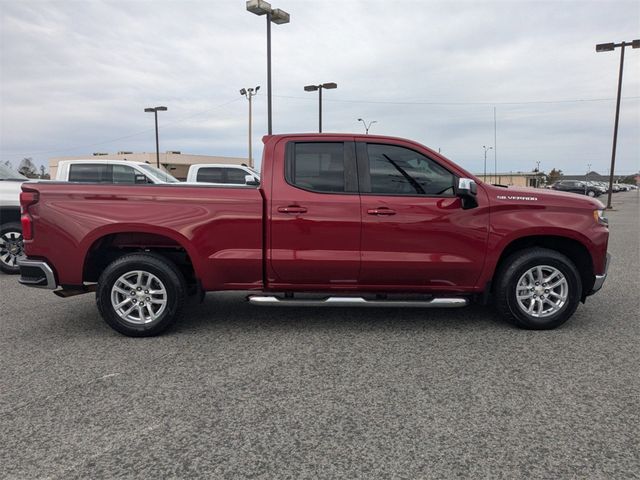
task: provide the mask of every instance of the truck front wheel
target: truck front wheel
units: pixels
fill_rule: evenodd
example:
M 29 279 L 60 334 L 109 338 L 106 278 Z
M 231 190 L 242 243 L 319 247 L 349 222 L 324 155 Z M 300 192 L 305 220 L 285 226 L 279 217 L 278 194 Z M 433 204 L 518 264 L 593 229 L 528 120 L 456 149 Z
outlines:
M 186 290 L 184 279 L 177 267 L 170 261 L 158 255 L 143 253 L 136 253 L 126 255 L 115 260 L 105 269 L 99 278 L 96 293 L 97 306 L 103 318 L 113 329 L 127 336 L 138 337 L 157 335 L 169 327 L 177 318 L 183 304 Z
M 505 318 L 521 328 L 541 330 L 555 328 L 567 321 L 574 313 L 579 303 L 582 293 L 582 282 L 577 269 L 571 259 L 556 251 L 543 248 L 532 248 L 516 252 L 505 260 L 497 279 L 495 294 L 497 309 Z

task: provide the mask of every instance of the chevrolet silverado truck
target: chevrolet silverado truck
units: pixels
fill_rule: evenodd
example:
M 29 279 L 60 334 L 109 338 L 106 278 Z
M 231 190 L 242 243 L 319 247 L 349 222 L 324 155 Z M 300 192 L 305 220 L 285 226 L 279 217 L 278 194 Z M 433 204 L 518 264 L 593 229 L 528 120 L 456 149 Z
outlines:
M 25 183 L 21 192 L 22 224 L 26 256 L 20 260 L 21 284 L 52 289 L 63 297 L 95 290 L 97 307 L 105 321 L 118 332 L 131 336 L 152 336 L 167 329 L 178 317 L 187 296 L 226 290 L 251 291 L 247 298 L 252 304 L 286 306 L 461 307 L 473 301 L 494 304 L 502 315 L 517 326 L 530 329 L 551 329 L 563 324 L 586 298 L 601 288 L 608 272 L 608 226 L 600 201 L 584 196 L 547 190 L 510 188 L 486 184 L 438 153 L 413 141 L 383 136 L 335 134 L 300 134 L 265 136 L 260 186 L 215 186 L 204 184 L 90 185 L 79 183 Z

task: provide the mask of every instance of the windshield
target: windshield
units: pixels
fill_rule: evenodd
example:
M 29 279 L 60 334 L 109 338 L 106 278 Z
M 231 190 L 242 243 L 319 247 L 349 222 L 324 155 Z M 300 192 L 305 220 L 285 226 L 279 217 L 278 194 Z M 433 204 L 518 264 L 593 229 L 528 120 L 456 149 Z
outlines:
M 179 183 L 179 180 L 174 177 L 168 173 L 156 167 L 146 164 L 141 164 L 140 167 L 158 179 L 168 183 Z
M 4 164 L 0 164 L 0 181 L 6 180 L 23 181 L 28 179 L 14 170 L 8 166 Z

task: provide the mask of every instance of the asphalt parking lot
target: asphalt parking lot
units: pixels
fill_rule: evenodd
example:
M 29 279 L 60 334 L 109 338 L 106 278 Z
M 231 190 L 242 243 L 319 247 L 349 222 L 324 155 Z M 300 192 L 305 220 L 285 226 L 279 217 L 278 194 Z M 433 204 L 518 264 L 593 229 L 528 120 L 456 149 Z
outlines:
M 610 213 L 612 266 L 603 290 L 580 307 L 571 321 L 553 332 L 520 331 L 502 322 L 492 309 L 478 306 L 454 310 L 260 308 L 243 303 L 243 294 L 209 294 L 203 304 L 190 306 L 179 326 L 160 338 L 134 339 L 116 334 L 99 317 L 92 294 L 62 300 L 50 292 L 18 286 L 16 277 L 0 275 L 0 478 L 310 478 L 637 478 L 640 474 L 640 321 L 640 191 L 615 194 L 614 211 Z

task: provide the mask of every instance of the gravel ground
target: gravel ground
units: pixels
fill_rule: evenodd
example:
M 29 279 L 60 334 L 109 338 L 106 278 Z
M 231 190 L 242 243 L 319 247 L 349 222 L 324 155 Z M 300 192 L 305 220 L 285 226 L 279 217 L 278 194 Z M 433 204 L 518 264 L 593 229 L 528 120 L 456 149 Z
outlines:
M 15 277 L 0 275 L 0 478 L 346 478 L 613 478 L 640 478 L 639 371 L 640 191 L 615 194 L 615 211 L 610 213 L 612 266 L 603 290 L 580 307 L 571 321 L 555 331 L 523 332 L 503 323 L 492 309 L 478 306 L 458 310 L 261 308 L 245 304 L 241 293 L 208 294 L 203 305 L 191 305 L 179 326 L 160 338 L 138 339 L 123 337 L 106 326 L 96 311 L 93 294 L 63 300 L 46 291 L 18 286 Z

